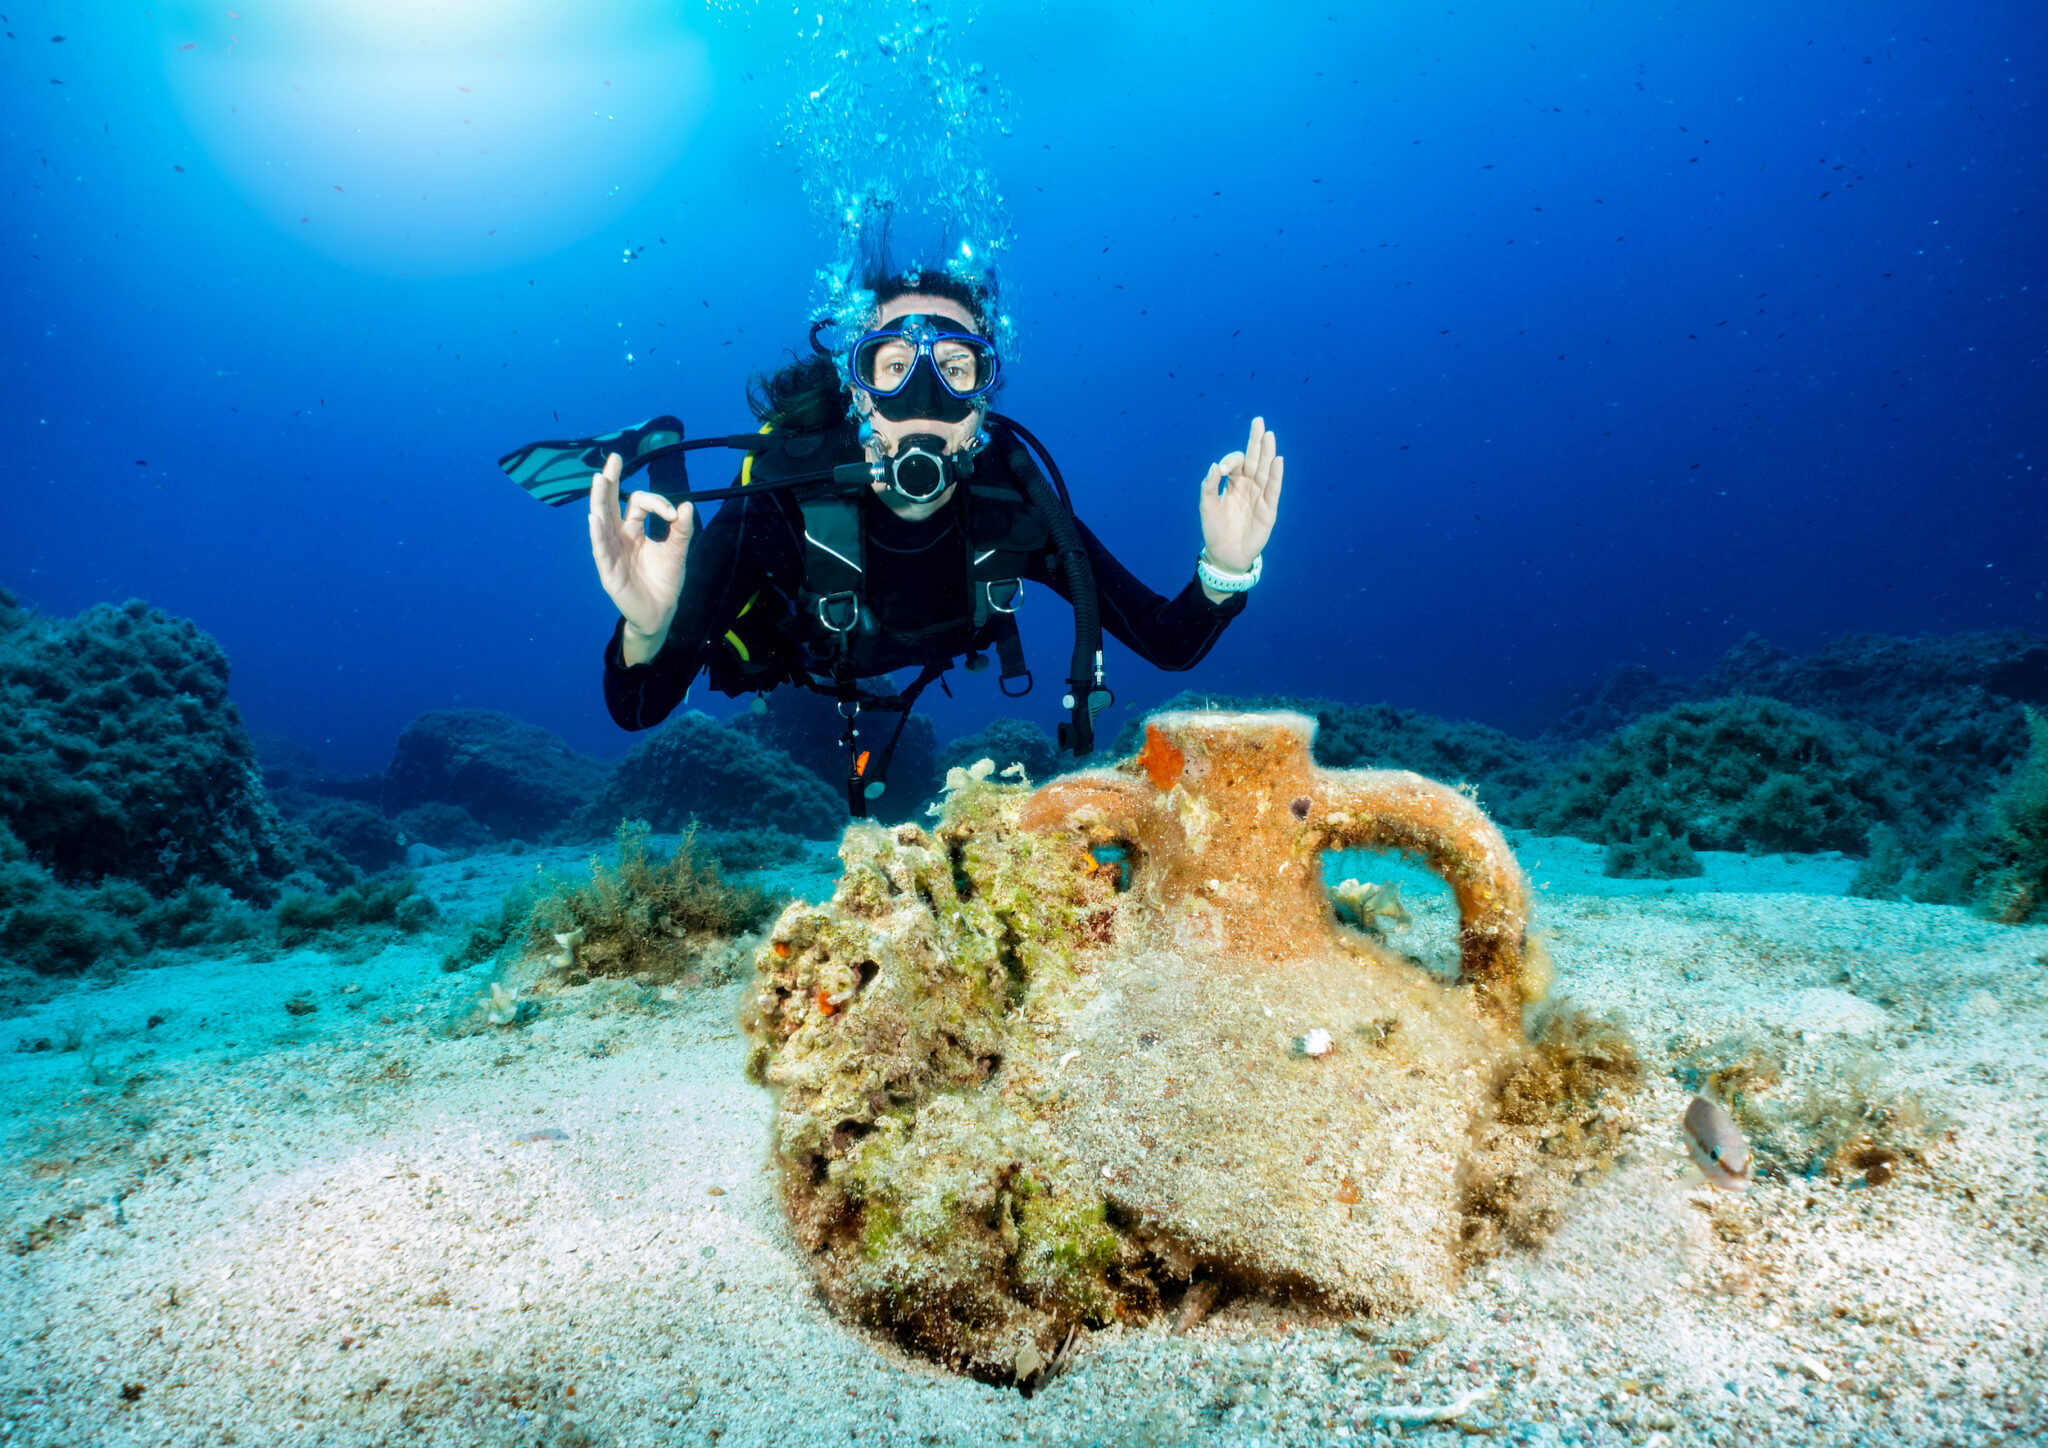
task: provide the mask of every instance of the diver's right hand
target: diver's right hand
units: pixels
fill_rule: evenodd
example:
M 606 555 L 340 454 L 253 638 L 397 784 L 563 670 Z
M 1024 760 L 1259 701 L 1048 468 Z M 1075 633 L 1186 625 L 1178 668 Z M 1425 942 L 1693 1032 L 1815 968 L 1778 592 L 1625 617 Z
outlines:
M 639 664 L 655 656 L 664 642 L 679 599 L 689 544 L 695 532 L 694 505 L 679 509 L 657 493 L 633 491 L 622 519 L 617 501 L 623 461 L 617 453 L 609 455 L 603 472 L 594 474 L 590 496 L 589 532 L 600 583 L 626 621 L 620 648 L 626 665 Z M 667 537 L 659 543 L 647 536 L 644 523 L 649 514 L 663 518 L 669 525 Z

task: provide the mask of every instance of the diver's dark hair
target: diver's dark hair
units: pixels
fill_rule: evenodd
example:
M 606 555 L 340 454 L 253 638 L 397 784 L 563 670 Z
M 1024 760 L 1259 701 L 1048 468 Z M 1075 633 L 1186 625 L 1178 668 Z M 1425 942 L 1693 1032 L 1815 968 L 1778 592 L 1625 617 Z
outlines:
M 791 356 L 791 360 L 770 375 L 755 374 L 747 385 L 748 405 L 757 419 L 777 430 L 804 433 L 824 431 L 847 417 L 851 400 L 842 385 L 834 360 L 828 356 Z
M 965 309 L 978 332 L 987 336 L 995 313 L 995 289 L 993 276 L 989 275 L 980 280 L 970 280 L 942 270 L 924 271 L 913 267 L 871 280 L 866 283 L 878 306 L 903 296 L 915 294 L 951 300 Z
M 943 266 L 927 267 L 918 261 L 899 265 L 892 256 L 896 217 L 893 205 L 879 203 L 857 236 L 854 268 L 861 288 L 872 293 L 877 306 L 910 293 L 945 298 L 964 307 L 980 333 L 988 336 L 998 314 L 997 281 L 993 271 L 983 271 L 978 277 L 964 277 Z M 938 256 L 953 255 L 956 238 L 946 233 L 937 238 Z

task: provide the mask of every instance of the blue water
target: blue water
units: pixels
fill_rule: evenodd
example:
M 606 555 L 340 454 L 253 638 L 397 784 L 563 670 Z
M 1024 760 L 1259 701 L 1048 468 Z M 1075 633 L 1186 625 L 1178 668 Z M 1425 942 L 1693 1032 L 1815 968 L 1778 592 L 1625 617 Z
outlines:
M 1055 0 L 970 10 L 870 4 L 830 14 L 851 35 L 951 14 L 950 56 L 986 65 L 1001 118 L 969 139 L 1008 209 L 1001 279 L 1019 338 L 1003 403 L 1059 456 L 1083 518 L 1154 588 L 1177 591 L 1196 552 L 1195 484 L 1259 413 L 1278 431 L 1288 471 L 1281 517 L 1252 606 L 1192 678 L 1165 676 L 1112 649 L 1119 699 L 1147 704 L 1180 688 L 1317 693 L 1520 726 L 1624 661 L 1688 677 L 1752 630 L 1801 653 L 1843 632 L 2048 628 L 2042 286 L 2043 20 L 2034 4 L 1644 5 L 1101 6 Z M 593 578 L 582 516 L 541 508 L 495 470 L 505 449 L 675 411 L 699 434 L 747 428 L 743 382 L 802 343 L 817 272 L 839 244 L 803 189 L 832 179 L 786 141 L 789 107 L 846 67 L 780 6 L 350 4 L 128 7 L 0 2 L 5 190 L 0 582 L 52 614 L 136 595 L 196 621 L 227 647 L 246 720 L 311 744 L 332 769 L 379 770 L 404 722 L 430 707 L 501 707 L 607 756 L 625 748 L 598 694 L 599 652 L 614 614 Z M 1027 647 L 1052 679 L 1070 640 L 1068 610 L 1043 592 L 1025 607 Z M 943 739 L 1003 710 L 986 676 L 929 703 Z M 911 130 L 882 149 L 913 157 L 945 140 Z M 1050 729 L 1059 700 L 1044 687 L 1021 710 Z

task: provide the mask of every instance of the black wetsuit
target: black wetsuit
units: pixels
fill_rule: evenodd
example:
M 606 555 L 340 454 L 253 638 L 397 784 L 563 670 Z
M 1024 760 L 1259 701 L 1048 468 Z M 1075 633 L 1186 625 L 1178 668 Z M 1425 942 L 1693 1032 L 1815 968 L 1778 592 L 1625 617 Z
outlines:
M 691 545 L 681 598 L 662 649 L 646 663 L 627 666 L 619 656 L 624 620 L 616 626 L 604 652 L 604 694 L 611 717 L 624 729 L 643 730 L 660 723 L 675 708 L 701 670 L 751 599 L 784 613 L 802 575 L 804 549 L 800 514 L 787 491 L 729 499 Z M 952 658 L 964 648 L 965 632 L 948 630 L 920 645 L 912 636 L 960 616 L 965 589 L 958 535 L 961 523 L 957 498 L 928 519 L 909 523 L 869 494 L 864 496 L 868 548 L 867 601 L 882 629 L 866 644 L 859 671 L 864 676 L 926 664 L 930 652 Z M 1093 565 L 1102 628 L 1154 666 L 1171 672 L 1192 668 L 1205 657 L 1226 625 L 1246 606 L 1243 593 L 1212 604 L 1193 578 L 1170 600 L 1150 590 L 1115 559 L 1089 529 L 1075 522 Z M 1033 553 L 1020 576 L 1068 598 L 1066 578 L 1045 553 Z M 820 450 L 836 462 L 860 457 L 851 426 Z M 977 484 L 1004 470 L 1000 447 L 990 447 L 976 463 Z

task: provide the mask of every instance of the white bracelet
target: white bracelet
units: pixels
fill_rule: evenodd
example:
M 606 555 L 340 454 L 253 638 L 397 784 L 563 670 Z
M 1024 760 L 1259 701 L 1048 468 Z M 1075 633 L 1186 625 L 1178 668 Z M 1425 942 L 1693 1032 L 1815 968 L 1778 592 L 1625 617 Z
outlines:
M 1235 573 L 1220 570 L 1211 563 L 1204 549 L 1197 558 L 1197 575 L 1200 582 L 1214 591 L 1224 593 L 1236 593 L 1249 590 L 1259 581 L 1262 570 L 1262 555 L 1255 558 L 1249 572 Z

